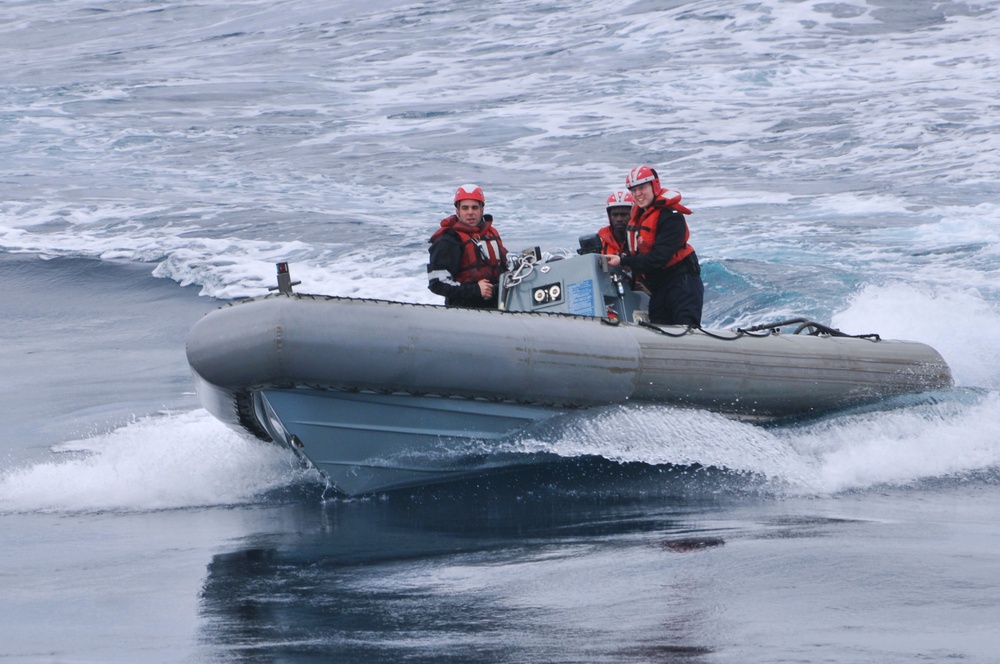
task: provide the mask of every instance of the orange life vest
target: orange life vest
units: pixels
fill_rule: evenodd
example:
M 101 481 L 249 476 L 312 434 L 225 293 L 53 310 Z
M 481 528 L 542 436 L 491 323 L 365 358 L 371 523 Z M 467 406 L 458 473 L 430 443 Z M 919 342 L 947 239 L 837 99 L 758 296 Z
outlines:
M 617 255 L 622 253 L 624 249 L 614 236 L 612 228 L 610 225 L 599 229 L 598 234 L 602 243 L 602 254 L 610 255 L 612 254 Z
M 432 243 L 440 234 L 449 231 L 455 233 L 461 241 L 462 250 L 461 259 L 457 274 L 452 275 L 457 282 L 462 283 L 476 282 L 485 279 L 495 284 L 499 283 L 499 278 L 506 266 L 507 251 L 502 242 L 499 234 L 492 226 L 491 222 L 486 222 L 476 233 L 470 233 L 465 225 L 458 222 L 457 216 L 454 215 L 441 221 L 441 227 L 431 238 Z
M 651 251 L 655 242 L 661 211 L 667 207 L 683 214 L 690 214 L 692 210 L 680 204 L 681 196 L 678 192 L 664 189 L 659 197 L 645 210 L 641 210 L 638 205 L 634 206 L 631 219 L 627 228 L 629 251 L 634 254 L 643 254 Z M 694 252 L 694 248 L 687 243 L 690 236 L 690 232 L 685 220 L 684 243 L 662 267 L 664 269 L 678 264 Z M 656 204 L 661 201 L 660 205 Z

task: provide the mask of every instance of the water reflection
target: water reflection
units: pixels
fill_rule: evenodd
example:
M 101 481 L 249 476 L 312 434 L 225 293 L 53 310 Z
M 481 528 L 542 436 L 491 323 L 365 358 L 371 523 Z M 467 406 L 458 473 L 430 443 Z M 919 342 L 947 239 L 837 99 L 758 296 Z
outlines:
M 724 535 L 710 517 L 734 498 L 719 488 L 738 480 L 711 469 L 635 466 L 586 459 L 487 478 L 352 501 L 321 501 L 316 488 L 279 509 L 272 530 L 255 535 L 211 560 L 201 599 L 206 659 L 255 662 L 371 661 L 695 661 L 713 650 L 698 640 L 701 607 L 686 604 L 690 579 L 682 569 L 724 542 Z

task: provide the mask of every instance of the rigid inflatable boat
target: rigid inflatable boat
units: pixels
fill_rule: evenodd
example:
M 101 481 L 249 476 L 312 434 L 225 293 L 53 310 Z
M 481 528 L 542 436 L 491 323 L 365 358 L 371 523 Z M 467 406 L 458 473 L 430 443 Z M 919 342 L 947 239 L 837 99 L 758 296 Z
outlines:
M 341 493 L 355 495 L 452 479 L 526 461 L 527 455 L 504 454 L 499 443 L 533 424 L 575 410 L 625 403 L 665 404 L 701 408 L 745 418 L 764 419 L 813 414 L 953 385 L 949 366 L 933 348 L 919 342 L 883 340 L 876 335 L 851 336 L 804 319 L 745 329 L 720 330 L 654 325 L 646 321 L 647 296 L 625 288 L 621 274 L 609 268 L 603 255 L 587 254 L 546 261 L 536 249 L 515 257 L 500 286 L 500 310 L 473 310 L 375 300 L 293 293 L 286 264 L 279 264 L 277 293 L 235 302 L 209 313 L 192 328 L 187 339 L 187 354 L 201 402 L 216 418 L 241 431 L 287 446 L 317 467 Z

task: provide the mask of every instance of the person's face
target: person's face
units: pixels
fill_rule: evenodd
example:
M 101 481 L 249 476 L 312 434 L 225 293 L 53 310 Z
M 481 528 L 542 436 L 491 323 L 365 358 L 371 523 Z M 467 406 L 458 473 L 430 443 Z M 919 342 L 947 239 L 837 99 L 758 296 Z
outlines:
M 459 201 L 457 205 L 456 213 L 460 221 L 465 224 L 472 226 L 477 226 L 481 223 L 483 214 L 483 205 L 478 201 L 468 199 Z
M 612 207 L 608 209 L 608 217 L 614 233 L 619 235 L 624 233 L 630 218 L 631 211 L 631 207 L 617 206 L 619 207 Z
M 648 182 L 639 185 L 629 190 L 638 206 L 642 208 L 646 208 L 652 203 L 654 199 L 652 182 Z

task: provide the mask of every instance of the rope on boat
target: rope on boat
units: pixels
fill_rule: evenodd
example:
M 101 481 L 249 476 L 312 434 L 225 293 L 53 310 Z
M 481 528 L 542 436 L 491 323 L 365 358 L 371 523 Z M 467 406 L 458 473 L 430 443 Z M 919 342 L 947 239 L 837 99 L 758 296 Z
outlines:
M 825 325 L 803 318 L 797 318 L 778 322 L 753 326 L 749 328 L 736 328 L 733 336 L 723 336 L 699 326 L 687 325 L 684 331 L 675 333 L 669 332 L 654 324 L 641 320 L 637 321 L 638 325 L 655 331 L 663 335 L 675 338 L 679 338 L 691 333 L 696 330 L 712 338 L 725 341 L 735 341 L 745 336 L 749 337 L 762 338 L 781 333 L 779 328 L 795 324 L 797 326 L 792 334 L 799 334 L 805 331 L 811 336 L 825 335 L 835 337 L 864 339 L 876 342 L 881 340 L 880 334 L 870 334 L 850 335 Z
M 686 326 L 684 331 L 676 333 L 669 332 L 654 324 L 639 319 L 637 322 L 640 326 L 648 328 L 668 337 L 679 338 L 689 334 L 696 329 L 701 329 L 694 326 Z
M 698 330 L 710 337 L 721 340 L 728 341 L 733 341 L 745 336 L 759 338 L 768 337 L 776 332 L 770 331 L 759 334 L 740 328 L 736 328 L 734 336 L 724 336 L 716 334 L 699 326 Z
M 534 271 L 534 267 L 537 257 L 534 253 L 529 254 L 522 254 L 518 256 L 509 258 L 513 266 L 511 270 L 505 274 L 503 278 L 504 292 L 504 298 L 499 308 L 503 310 L 508 309 L 510 295 L 513 293 L 514 288 L 518 285 Z
M 507 275 L 505 281 L 505 287 L 510 289 L 518 285 L 534 271 L 534 266 L 537 259 L 534 254 L 524 254 L 512 259 L 514 267 Z
M 791 325 L 798 325 L 792 334 L 799 334 L 806 330 L 810 336 L 826 335 L 836 337 L 865 339 L 877 342 L 881 340 L 880 335 L 874 333 L 855 335 L 849 335 L 837 329 L 803 318 L 795 318 L 778 322 L 754 326 L 746 329 L 746 332 L 770 331 L 769 333 L 777 333 L 779 328 Z
M 654 324 L 642 320 L 636 322 L 641 326 L 651 329 L 663 335 L 675 338 L 679 338 L 690 334 L 696 330 L 712 338 L 725 341 L 734 341 L 744 336 L 757 337 L 763 337 L 770 336 L 773 332 L 769 332 L 762 334 L 755 334 L 742 329 L 737 329 L 734 335 L 730 336 L 724 336 L 705 329 L 700 326 L 687 326 L 683 332 L 673 333 L 669 332 Z

